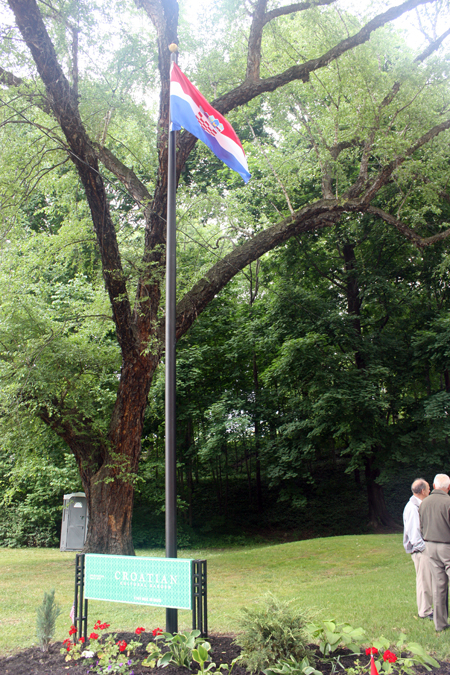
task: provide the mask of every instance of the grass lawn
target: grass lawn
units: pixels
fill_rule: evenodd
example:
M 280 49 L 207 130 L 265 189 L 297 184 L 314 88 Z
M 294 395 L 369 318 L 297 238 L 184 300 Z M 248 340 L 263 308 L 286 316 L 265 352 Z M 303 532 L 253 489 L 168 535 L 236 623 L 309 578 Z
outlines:
M 261 600 L 266 592 L 270 591 L 280 598 L 290 599 L 297 605 L 308 609 L 315 618 L 335 618 L 366 630 L 367 642 L 382 635 L 396 643 L 402 630 L 410 641 L 415 641 L 440 658 L 450 657 L 450 631 L 437 635 L 432 621 L 417 619 L 414 566 L 409 556 L 404 553 L 401 534 L 333 537 L 269 546 L 227 549 L 183 550 L 179 557 L 206 558 L 208 562 L 208 620 L 210 632 L 234 633 L 239 630 L 239 609 Z M 36 609 L 41 603 L 44 592 L 54 588 L 62 613 L 58 620 L 56 639 L 65 639 L 70 624 L 69 613 L 73 602 L 75 553 L 62 553 L 56 549 L 0 549 L 0 599 L 0 656 L 34 644 Z M 148 630 L 165 625 L 165 610 L 134 605 L 89 601 L 89 631 L 97 619 L 111 624 L 111 630 L 132 631 L 140 624 Z M 191 612 L 179 611 L 179 630 L 190 629 Z M 163 556 L 163 551 L 139 551 L 138 555 Z

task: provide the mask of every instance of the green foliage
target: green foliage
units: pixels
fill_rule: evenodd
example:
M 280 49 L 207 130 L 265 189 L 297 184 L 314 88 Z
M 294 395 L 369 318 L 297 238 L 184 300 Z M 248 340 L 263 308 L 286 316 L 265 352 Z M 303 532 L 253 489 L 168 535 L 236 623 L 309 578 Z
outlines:
M 206 641 L 198 644 L 197 647 L 192 650 L 192 660 L 199 664 L 199 673 L 203 674 L 211 670 L 216 667 L 215 663 L 211 661 L 211 658 L 209 652 L 211 646 L 209 642 Z M 205 669 L 205 662 L 210 661 L 209 665 Z
M 57 408 L 66 410 L 64 414 L 80 432 L 86 423 L 100 433 L 105 433 L 118 385 L 117 372 L 120 367 L 120 356 L 111 322 L 108 316 L 107 299 L 102 284 L 95 252 L 84 222 L 71 226 L 64 222 L 51 237 L 47 232 L 28 231 L 13 237 L 4 251 L 0 271 L 0 280 L 10 290 L 0 298 L 0 377 L 2 388 L 0 404 L 3 431 L 23 429 L 55 415 Z
M 242 655 L 240 655 L 236 657 L 231 661 L 231 664 L 225 664 L 227 663 L 220 664 L 219 668 L 220 670 L 224 670 L 228 672 L 228 675 L 231 675 L 235 665 L 238 661 L 242 660 Z
M 54 459 L 8 453 L 4 451 L 0 456 L 0 545 L 12 547 L 48 546 L 58 546 L 60 537 L 63 499 L 64 494 L 79 490 L 81 486 L 75 461 L 72 455 L 63 455 Z M 47 433 L 43 435 L 46 441 L 51 442 Z
M 321 671 L 316 670 L 314 666 L 311 664 L 310 659 L 306 656 L 299 662 L 292 656 L 288 659 L 280 659 L 276 665 L 263 671 L 265 675 L 321 675 Z
M 193 650 L 204 641 L 199 637 L 201 632 L 198 630 L 193 630 L 189 632 L 187 631 L 177 633 L 173 635 L 170 633 L 165 632 L 155 637 L 155 640 L 162 641 L 168 650 L 158 661 L 158 666 L 165 666 L 172 664 L 185 667 L 189 669 L 191 668 Z
M 141 663 L 144 667 L 155 668 L 157 667 L 158 662 L 162 655 L 161 649 L 158 645 L 153 642 L 149 642 L 146 647 L 146 651 L 148 652 L 148 656 Z
M 43 601 L 40 607 L 38 607 L 36 621 L 36 634 L 41 648 L 43 652 L 48 651 L 49 644 L 55 633 L 56 625 L 56 620 L 60 614 L 61 610 L 55 601 L 55 589 L 53 589 L 48 593 L 44 593 Z
M 308 657 L 306 623 L 306 615 L 302 610 L 296 609 L 292 606 L 292 602 L 282 601 L 270 594 L 265 597 L 264 604 L 251 608 L 245 608 L 241 610 L 239 624 L 242 632 L 237 636 L 235 642 L 241 647 L 244 665 L 251 672 L 257 672 L 274 665 L 281 659 L 288 659 L 292 656 L 297 660 Z
M 334 620 L 325 620 L 315 624 L 309 624 L 307 627 L 313 639 L 319 641 L 319 650 L 324 657 L 332 657 L 333 653 L 342 646 L 351 649 L 355 654 L 360 652 L 360 644 L 364 641 L 365 630 L 359 627 L 355 629 L 347 623 L 339 623 Z
M 393 670 L 406 673 L 409 675 L 413 675 L 417 666 L 421 667 L 430 672 L 434 668 L 439 668 L 439 664 L 433 657 L 432 658 L 420 644 L 413 642 L 406 643 L 405 638 L 405 634 L 401 633 L 400 638 L 396 645 L 396 649 L 399 654 L 397 660 L 393 663 L 383 659 L 379 658 L 375 660 L 378 671 L 390 674 Z M 390 644 L 386 638 L 381 637 L 373 642 L 373 645 L 380 653 L 389 650 Z M 408 652 L 408 656 L 403 655 Z

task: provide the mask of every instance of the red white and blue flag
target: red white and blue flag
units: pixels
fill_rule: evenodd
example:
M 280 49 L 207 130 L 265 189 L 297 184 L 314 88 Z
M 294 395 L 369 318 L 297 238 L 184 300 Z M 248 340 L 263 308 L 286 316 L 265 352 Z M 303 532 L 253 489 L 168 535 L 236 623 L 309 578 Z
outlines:
M 206 144 L 219 159 L 232 169 L 240 174 L 246 184 L 251 176 L 249 172 L 246 158 L 241 144 L 231 125 L 227 122 L 225 118 L 210 105 L 194 85 L 185 76 L 176 63 L 171 63 L 170 95 L 171 129 L 178 130 L 182 127 Z

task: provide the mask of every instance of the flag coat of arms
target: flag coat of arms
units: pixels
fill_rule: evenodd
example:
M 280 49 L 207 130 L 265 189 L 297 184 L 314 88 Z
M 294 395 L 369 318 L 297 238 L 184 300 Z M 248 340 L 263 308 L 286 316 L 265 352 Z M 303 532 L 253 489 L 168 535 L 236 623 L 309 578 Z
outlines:
M 173 62 L 171 66 L 170 93 L 171 130 L 178 130 L 182 127 L 206 144 L 219 159 L 232 169 L 240 174 L 246 184 L 251 176 L 249 172 L 246 158 L 241 144 L 232 127 L 223 116 L 212 107 L 193 84 L 184 75 L 177 64 Z

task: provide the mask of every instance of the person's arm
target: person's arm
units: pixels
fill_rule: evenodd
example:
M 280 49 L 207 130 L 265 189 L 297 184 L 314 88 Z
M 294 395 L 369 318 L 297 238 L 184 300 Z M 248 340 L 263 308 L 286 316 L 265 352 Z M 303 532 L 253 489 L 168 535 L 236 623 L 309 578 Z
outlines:
M 422 536 L 420 524 L 419 511 L 414 505 L 413 508 L 407 509 L 404 515 L 404 521 L 405 531 L 407 534 L 412 550 L 411 552 L 422 551 L 425 549 L 425 544 Z

